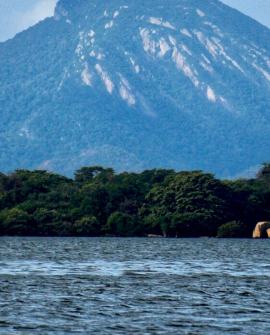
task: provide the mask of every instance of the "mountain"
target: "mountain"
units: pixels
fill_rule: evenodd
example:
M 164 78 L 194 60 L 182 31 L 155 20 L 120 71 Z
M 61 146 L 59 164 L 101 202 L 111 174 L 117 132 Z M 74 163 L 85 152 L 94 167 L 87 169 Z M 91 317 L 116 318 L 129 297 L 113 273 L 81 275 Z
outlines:
M 2 121 L 0 127 L 0 170 L 4 172 L 18 168 L 38 168 L 51 170 L 69 175 L 76 169 L 84 165 L 96 165 L 111 166 L 119 171 L 126 170 L 138 171 L 148 168 L 159 167 L 181 169 L 199 169 L 214 172 L 220 177 L 232 176 L 251 169 L 264 161 L 270 160 L 270 44 L 270 30 L 244 15 L 215 0 L 149 0 L 142 2 L 131 0 L 104 1 L 90 0 L 60 0 L 57 4 L 54 18 L 49 18 L 4 43 L 0 43 L 0 113 Z

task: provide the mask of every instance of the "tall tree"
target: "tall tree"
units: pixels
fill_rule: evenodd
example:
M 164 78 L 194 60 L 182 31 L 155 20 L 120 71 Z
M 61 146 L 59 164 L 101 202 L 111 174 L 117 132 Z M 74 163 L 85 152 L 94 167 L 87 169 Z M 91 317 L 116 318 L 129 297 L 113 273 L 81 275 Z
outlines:
M 262 167 L 257 174 L 257 178 L 263 182 L 267 187 L 268 188 L 270 189 L 270 162 L 266 163 L 261 164 L 263 165 Z
M 147 204 L 143 209 L 148 211 L 148 217 L 146 221 L 151 222 L 155 229 L 159 226 L 164 235 L 193 236 L 198 236 L 205 235 L 216 236 L 218 227 L 221 223 L 226 223 L 231 214 L 230 211 L 230 189 L 211 174 L 198 171 L 188 172 L 184 171 L 168 177 L 165 179 L 164 183 L 153 188 L 147 196 Z

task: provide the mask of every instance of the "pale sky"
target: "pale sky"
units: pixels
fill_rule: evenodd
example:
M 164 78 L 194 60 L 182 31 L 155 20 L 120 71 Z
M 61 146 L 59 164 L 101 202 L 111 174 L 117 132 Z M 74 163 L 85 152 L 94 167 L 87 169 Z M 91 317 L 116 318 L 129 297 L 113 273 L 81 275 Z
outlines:
M 16 33 L 20 32 L 37 23 L 45 18 L 53 15 L 54 10 L 57 0 L 0 0 L 0 42 L 13 37 Z M 270 28 L 270 0 L 220 0 L 224 3 L 241 11 L 245 14 L 252 17 Z
M 234 8 L 255 19 L 266 26 L 270 28 L 270 0 L 219 0 L 229 6 Z
M 14 37 L 15 34 L 24 30 L 29 27 L 34 25 L 45 18 L 53 15 L 55 6 L 58 0 L 0 0 L 0 42 L 8 39 Z

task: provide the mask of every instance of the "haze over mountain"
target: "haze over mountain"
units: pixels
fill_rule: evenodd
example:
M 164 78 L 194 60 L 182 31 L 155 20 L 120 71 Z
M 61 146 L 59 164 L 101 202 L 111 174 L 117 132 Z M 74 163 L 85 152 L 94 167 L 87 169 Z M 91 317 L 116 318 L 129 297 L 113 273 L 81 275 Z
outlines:
M 270 67 L 269 48 L 270 30 L 249 18 L 215 0 L 161 0 L 140 2 L 123 0 L 117 1 L 83 1 L 60 0 L 57 5 L 55 16 L 44 21 L 0 45 L 0 101 L 1 125 L 0 170 L 7 171 L 20 167 L 27 168 L 43 168 L 69 174 L 83 165 L 97 165 L 112 166 L 118 170 L 129 170 L 138 171 L 146 168 L 159 167 L 181 169 L 202 169 L 215 172 L 222 177 L 238 174 L 270 159 L 269 141 L 270 137 Z
M 54 8 L 58 0 L 10 0 L 0 2 L 0 42 L 4 41 L 15 36 L 18 33 L 34 25 L 47 17 L 53 16 Z M 222 0 L 223 3 L 232 7 L 253 18 L 270 28 L 270 0 Z

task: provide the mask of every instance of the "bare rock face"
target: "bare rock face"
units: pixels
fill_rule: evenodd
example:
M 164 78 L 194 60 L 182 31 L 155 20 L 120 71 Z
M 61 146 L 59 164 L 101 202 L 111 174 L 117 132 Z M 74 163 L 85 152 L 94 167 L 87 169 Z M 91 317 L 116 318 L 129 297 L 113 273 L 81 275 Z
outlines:
M 270 238 L 270 222 L 258 222 L 253 232 L 253 238 L 262 238 L 266 237 Z
M 59 5 L 59 2 L 56 6 L 54 14 L 54 18 L 57 22 L 58 21 L 64 16 L 67 16 L 68 14 L 67 10 L 64 7 L 61 3 Z

